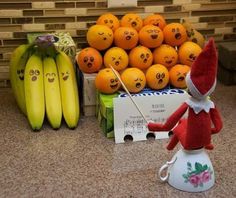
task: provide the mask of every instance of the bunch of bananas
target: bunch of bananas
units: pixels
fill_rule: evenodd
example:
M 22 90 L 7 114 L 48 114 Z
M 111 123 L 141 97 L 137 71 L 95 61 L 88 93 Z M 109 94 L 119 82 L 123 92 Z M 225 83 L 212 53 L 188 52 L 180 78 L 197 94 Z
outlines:
M 36 131 L 40 130 L 44 122 L 45 112 L 48 120 L 53 129 L 58 129 L 61 125 L 62 115 L 68 127 L 72 129 L 76 127 L 78 123 L 80 111 L 79 106 L 79 98 L 76 77 L 73 65 L 70 58 L 62 51 L 55 51 L 54 55 L 50 56 L 49 54 L 40 52 L 35 45 L 23 44 L 15 49 L 12 55 L 10 63 L 10 80 L 15 99 L 20 109 L 27 117 L 30 125 L 33 130 Z

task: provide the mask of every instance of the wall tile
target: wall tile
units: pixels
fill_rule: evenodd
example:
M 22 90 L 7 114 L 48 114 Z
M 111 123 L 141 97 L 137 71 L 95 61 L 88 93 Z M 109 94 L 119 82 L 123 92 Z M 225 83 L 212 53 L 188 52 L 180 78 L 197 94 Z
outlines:
M 11 16 L 15 17 L 19 17 L 23 16 L 23 11 L 21 10 L 0 10 L 0 17 L 8 17 L 10 16 L 13 17 Z
M 147 6 L 144 8 L 144 12 L 147 13 L 163 13 L 164 11 L 164 6 Z
M 187 20 L 206 37 L 214 37 L 217 42 L 236 40 L 236 0 L 148 0 L 138 0 L 138 7 L 128 8 L 107 8 L 107 0 L 48 0 L 5 0 L 0 2 L 0 66 L 4 67 L 0 71 L 0 86 L 7 85 L 8 79 L 9 56 L 16 46 L 23 42 L 27 42 L 26 37 L 28 32 L 69 32 L 75 41 L 78 48 L 82 48 L 88 45 L 86 41 L 86 33 L 88 28 L 96 23 L 98 16 L 106 12 L 111 12 L 120 19 L 125 14 L 129 12 L 137 13 L 143 18 L 154 13 L 162 14 L 168 23 L 182 21 L 183 19 Z
M 22 27 L 24 31 L 40 31 L 45 30 L 45 25 L 43 24 L 23 24 Z
M 39 9 L 56 8 L 55 7 L 55 2 L 46 2 L 40 1 L 42 2 L 32 2 L 32 8 Z
M 0 37 L 1 39 L 5 39 L 8 38 L 6 39 L 13 38 L 13 32 L 0 32 Z

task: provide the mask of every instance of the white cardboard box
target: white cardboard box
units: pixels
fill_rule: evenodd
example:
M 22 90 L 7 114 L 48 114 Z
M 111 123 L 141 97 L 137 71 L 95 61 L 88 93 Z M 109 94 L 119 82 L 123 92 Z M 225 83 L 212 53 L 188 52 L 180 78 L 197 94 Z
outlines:
M 82 77 L 83 83 L 83 88 L 82 92 L 83 96 L 83 104 L 82 102 L 83 108 L 83 112 L 85 116 L 95 116 L 96 112 L 96 93 L 95 80 L 97 73 L 88 74 L 84 73 L 83 73 Z
M 168 89 L 161 91 L 151 91 L 143 92 L 139 94 L 135 94 L 132 96 L 147 120 L 151 120 L 155 122 L 164 123 L 169 116 L 189 97 L 188 93 L 186 91 L 179 89 Z M 114 125 L 115 143 L 124 143 L 126 138 L 128 137 L 135 141 L 147 140 L 147 135 L 150 134 L 146 126 L 146 122 L 143 118 L 140 113 L 136 108 L 129 97 L 125 93 L 120 95 L 120 97 L 113 99 L 114 107 Z M 169 136 L 168 132 L 160 132 L 156 133 L 154 139 L 159 139 L 168 138 Z

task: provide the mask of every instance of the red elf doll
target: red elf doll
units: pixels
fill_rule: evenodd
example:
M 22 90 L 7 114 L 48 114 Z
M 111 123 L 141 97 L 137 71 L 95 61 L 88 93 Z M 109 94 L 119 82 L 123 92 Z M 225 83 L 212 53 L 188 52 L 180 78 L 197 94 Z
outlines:
M 214 91 L 216 85 L 217 63 L 218 59 L 215 44 L 213 39 L 211 38 L 197 58 L 191 67 L 191 71 L 187 74 L 186 79 L 186 83 L 190 94 L 190 98 L 183 103 L 167 120 L 165 124 L 153 123 L 148 123 L 148 129 L 151 131 L 173 131 L 173 135 L 167 147 L 168 150 L 172 150 L 177 144 L 179 140 L 184 149 L 188 150 L 192 150 L 201 148 L 205 147 L 207 149 L 213 149 L 213 145 L 211 143 L 211 135 L 219 132 L 222 127 L 222 123 L 220 115 L 218 111 L 213 102 L 209 99 L 209 95 Z M 181 119 L 181 118 L 188 109 L 188 115 L 186 119 Z

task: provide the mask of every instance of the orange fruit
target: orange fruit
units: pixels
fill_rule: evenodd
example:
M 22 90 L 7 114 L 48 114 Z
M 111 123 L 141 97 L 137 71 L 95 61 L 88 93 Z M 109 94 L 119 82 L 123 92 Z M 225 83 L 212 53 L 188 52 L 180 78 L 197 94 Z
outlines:
M 170 84 L 177 88 L 185 88 L 187 87 L 185 78 L 186 78 L 187 73 L 190 71 L 190 67 L 186 65 L 178 64 L 174 66 L 169 70 L 170 83 L 172 83 Z
M 125 14 L 121 19 L 120 24 L 122 27 L 131 27 L 135 29 L 137 31 L 138 31 L 142 28 L 143 24 L 143 20 L 142 19 L 138 14 L 132 13 L 127 13 L 129 14 Z
M 110 66 L 111 65 L 115 70 L 120 71 L 124 69 L 128 66 L 129 60 L 129 58 L 126 52 L 126 51 L 121 48 L 117 47 L 113 47 L 109 49 L 108 49 L 105 54 L 104 57 L 104 65 L 109 68 Z
M 164 37 L 166 44 L 168 44 L 172 46 L 179 46 L 187 40 L 187 35 L 186 30 L 182 24 L 178 23 L 171 23 L 167 25 L 166 25 L 163 30 Z
M 193 42 L 189 41 L 188 41 L 184 43 L 180 46 L 180 47 L 178 51 L 178 55 L 180 63 L 183 64 L 190 66 L 192 65 L 192 64 L 200 53 L 201 53 L 202 50 L 200 46 L 197 44 Z
M 171 46 L 166 44 L 162 44 L 161 46 L 157 48 L 153 51 L 153 55 L 154 63 L 157 64 L 161 64 L 169 68 L 177 63 L 178 59 L 178 54 L 175 49 Z
M 121 74 L 121 78 L 122 80 L 129 92 L 133 93 L 137 93 L 144 89 L 144 88 L 146 84 L 146 80 L 145 75 L 140 69 L 136 68 L 126 68 Z
M 87 48 L 82 49 L 78 54 L 76 58 L 76 60 L 80 70 L 83 72 L 88 73 L 93 73 L 99 71 L 100 67 L 101 68 L 103 60 L 102 61 L 102 57 L 99 51 L 91 47 L 87 47 Z
M 116 93 L 114 92 L 118 91 L 121 85 L 117 77 L 113 72 L 112 69 L 108 68 L 103 68 L 105 69 L 100 70 L 97 75 L 95 79 L 95 85 L 96 89 L 102 93 L 109 94 Z M 119 75 L 118 71 L 117 74 L 118 75 Z
M 90 46 L 95 48 L 99 50 L 104 50 L 110 47 L 113 42 L 113 31 L 108 27 L 104 25 L 93 25 L 88 29 L 87 36 L 87 40 Z
M 137 31 L 133 28 L 129 27 L 119 27 L 114 33 L 114 41 L 115 45 L 126 50 L 132 49 L 133 48 L 137 45 L 138 41 L 138 35 Z
M 159 27 L 162 31 L 165 26 L 166 26 L 166 22 L 164 18 L 164 17 L 158 14 L 153 14 L 148 16 L 144 19 L 143 23 L 144 27 L 146 25 L 154 25 L 158 27 Z
M 129 54 L 129 64 L 131 67 L 135 67 L 144 70 L 142 69 L 147 69 L 148 67 L 152 65 L 153 60 L 153 56 L 151 50 L 149 48 L 140 45 L 132 49 Z
M 120 25 L 119 19 L 114 15 L 110 13 L 106 13 L 104 14 L 103 14 L 97 19 L 96 24 L 101 25 L 105 25 L 113 30 L 113 33 Z
M 139 42 L 144 46 L 150 48 L 155 48 L 161 45 L 164 39 L 163 33 L 162 31 L 159 27 L 152 25 L 145 25 L 139 32 Z
M 151 88 L 155 90 L 163 89 L 164 88 L 168 85 L 169 81 L 169 73 L 166 67 L 160 64 L 155 64 L 148 68 L 146 72 L 146 77 L 147 85 Z

